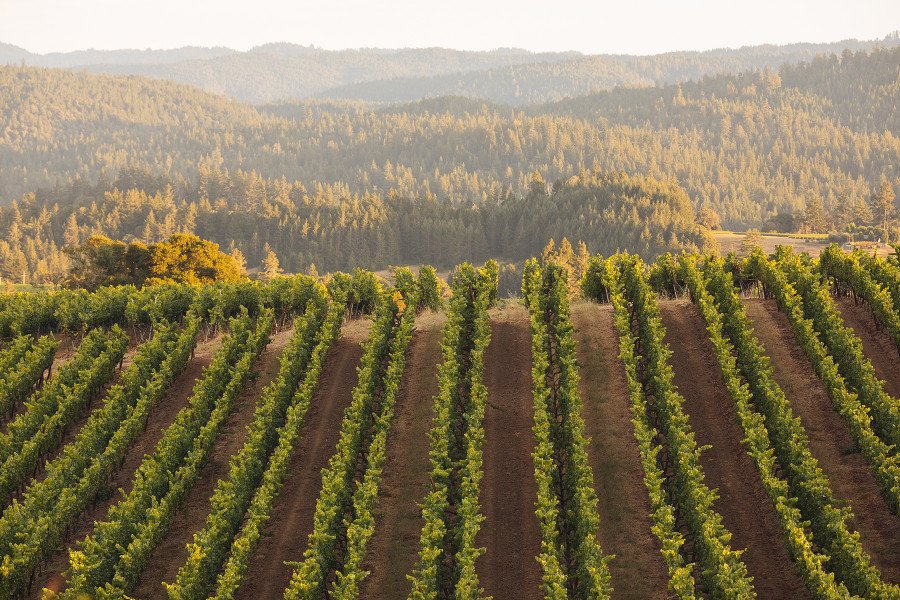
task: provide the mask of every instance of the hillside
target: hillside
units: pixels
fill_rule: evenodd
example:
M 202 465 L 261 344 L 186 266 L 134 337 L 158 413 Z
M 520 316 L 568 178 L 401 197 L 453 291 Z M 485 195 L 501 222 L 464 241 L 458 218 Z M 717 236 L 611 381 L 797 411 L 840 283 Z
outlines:
M 379 102 L 414 101 L 428 96 L 461 95 L 515 105 L 557 100 L 618 86 L 646 86 L 683 81 L 721 73 L 736 73 L 750 69 L 777 68 L 784 64 L 810 60 L 820 54 L 839 53 L 843 50 L 870 51 L 877 46 L 897 46 L 900 38 L 891 35 L 882 40 L 847 40 L 831 43 L 756 46 L 700 52 L 680 52 L 646 56 L 604 55 L 585 56 L 574 52 L 533 53 L 516 48 L 477 52 L 441 48 L 328 50 L 286 43 L 266 44 L 243 52 L 222 48 L 189 47 L 169 50 L 92 50 L 38 55 L 14 46 L 0 44 L 0 63 L 67 68 L 99 73 L 145 76 L 188 84 L 210 92 L 228 95 L 239 100 L 258 103 L 318 97 Z
M 526 192 L 530 174 L 537 169 L 549 182 L 595 169 L 673 176 L 687 191 L 694 205 L 715 209 L 729 228 L 758 225 L 774 213 L 802 211 L 810 193 L 822 197 L 828 212 L 867 197 L 882 175 L 893 181 L 898 169 L 898 76 L 900 49 L 828 57 L 771 72 L 724 75 L 683 84 L 639 89 L 619 89 L 517 111 L 465 99 L 433 99 L 377 111 L 357 104 L 307 103 L 256 108 L 177 84 L 132 77 L 100 76 L 32 68 L 0 67 L 0 112 L 8 116 L 0 133 L 0 198 L 6 203 L 24 193 L 81 180 L 92 184 L 102 176 L 113 180 L 121 169 L 137 165 L 169 178 L 178 189 L 185 178 L 193 184 L 200 162 L 219 153 L 223 169 L 253 171 L 268 180 L 300 180 L 307 186 L 340 182 L 352 191 L 434 198 L 439 201 L 480 203 Z
M 166 180 L 155 180 L 140 172 L 129 172 L 110 184 L 94 188 L 74 186 L 65 191 L 73 200 L 65 204 L 29 197 L 0 213 L 0 231 L 8 232 L 0 242 L 0 277 L 20 281 L 24 271 L 28 281 L 61 281 L 71 262 L 63 247 L 74 246 L 96 233 L 123 240 L 162 241 L 174 233 L 190 231 L 220 244 L 224 250 L 240 249 L 251 267 L 258 266 L 272 248 L 288 272 L 304 272 L 312 265 L 321 270 L 364 268 L 383 269 L 390 265 L 431 263 L 446 269 L 463 260 L 481 260 L 493 256 L 517 262 L 540 251 L 547 239 L 572 236 L 572 242 L 589 239 L 591 248 L 610 253 L 624 247 L 648 256 L 683 248 L 704 249 L 711 246 L 707 235 L 695 224 L 693 211 L 685 192 L 670 182 L 618 174 L 600 174 L 571 179 L 548 194 L 545 182 L 535 181 L 529 194 L 497 204 L 451 206 L 445 203 L 388 196 L 350 194 L 341 186 L 307 189 L 300 183 L 274 182 L 272 189 L 261 179 L 239 174 L 232 177 L 208 164 L 200 173 L 200 188 L 192 188 L 186 197 L 176 196 Z

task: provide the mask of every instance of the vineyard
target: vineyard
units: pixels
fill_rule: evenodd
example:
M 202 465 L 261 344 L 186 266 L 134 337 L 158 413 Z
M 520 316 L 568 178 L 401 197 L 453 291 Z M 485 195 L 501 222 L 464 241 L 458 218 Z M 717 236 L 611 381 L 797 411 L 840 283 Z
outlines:
M 900 598 L 900 266 L 896 259 L 830 248 L 815 259 L 783 247 L 768 256 L 758 249 L 744 258 L 665 254 L 650 265 L 635 255 L 593 256 L 579 274 L 557 255 L 526 261 L 519 299 L 498 298 L 499 265 L 458 265 L 443 283 L 431 267 L 395 269 L 388 281 L 365 271 L 197 286 L 172 284 L 0 295 L 0 599 L 239 599 L 402 598 L 419 599 Z

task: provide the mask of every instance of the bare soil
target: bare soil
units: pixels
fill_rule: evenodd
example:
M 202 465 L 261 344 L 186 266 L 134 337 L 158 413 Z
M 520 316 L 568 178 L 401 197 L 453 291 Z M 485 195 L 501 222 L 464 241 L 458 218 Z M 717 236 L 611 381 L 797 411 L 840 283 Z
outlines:
M 302 435 L 293 455 L 284 488 L 274 504 L 266 531 L 252 559 L 245 580 L 235 596 L 240 599 L 257 600 L 281 598 L 290 580 L 294 568 L 284 563 L 302 560 L 308 537 L 312 530 L 316 502 L 321 488 L 321 471 L 326 465 L 339 438 L 341 420 L 357 381 L 357 367 L 362 356 L 362 344 L 366 339 L 371 322 L 367 320 L 354 320 L 343 325 L 341 336 L 329 352 L 317 392 L 305 418 Z
M 896 346 L 888 334 L 878 327 L 866 304 L 856 304 L 849 298 L 845 297 L 836 299 L 837 306 L 845 322 L 861 340 L 864 354 L 872 364 L 878 377 L 885 383 L 885 391 L 895 398 L 900 398 L 900 355 Z
M 235 400 L 230 414 L 216 439 L 213 451 L 208 462 L 202 470 L 200 478 L 189 492 L 175 514 L 168 531 L 152 554 L 132 595 L 137 598 L 147 599 L 166 598 L 163 582 L 174 582 L 179 569 L 187 559 L 187 544 L 193 541 L 193 535 L 203 527 L 211 509 L 210 499 L 219 479 L 224 479 L 228 476 L 231 457 L 239 451 L 246 439 L 248 425 L 252 422 L 257 402 L 263 388 L 275 378 L 280 368 L 279 359 L 294 333 L 292 328 L 282 330 L 272 336 L 271 341 L 254 365 L 256 377 L 247 384 Z
M 651 531 L 650 507 L 636 440 L 632 431 L 630 404 L 624 367 L 618 357 L 619 344 L 611 306 L 579 302 L 571 307 L 580 377 L 579 388 L 586 433 L 590 438 L 587 450 L 589 463 L 592 468 L 600 518 L 599 539 L 604 552 L 616 556 L 610 563 L 614 599 L 635 600 L 667 598 L 668 575 L 657 540 Z
M 430 441 L 428 434 L 433 420 L 433 399 L 438 391 L 438 367 L 442 361 L 441 342 L 441 329 L 446 320 L 445 314 L 429 312 L 418 317 L 395 409 L 395 415 L 388 441 L 386 465 L 383 471 L 379 500 L 375 518 L 375 531 L 369 543 L 365 568 L 370 574 L 363 584 L 361 597 L 375 599 L 399 599 L 408 597 L 410 585 L 406 577 L 414 568 L 418 558 L 420 532 L 423 526 L 420 503 L 428 492 L 430 467 L 429 454 Z
M 748 298 L 745 302 L 748 315 L 753 322 L 756 334 L 772 361 L 776 378 L 792 405 L 795 414 L 800 418 L 809 438 L 810 449 L 828 478 L 835 497 L 851 506 L 854 516 L 850 523 L 859 533 L 863 547 L 870 555 L 886 581 L 900 583 L 900 518 L 892 514 L 881 496 L 870 467 L 856 448 L 845 421 L 833 408 L 829 397 L 794 335 L 786 316 L 779 312 L 774 302 Z
M 178 411 L 186 405 L 192 394 L 194 385 L 222 343 L 221 335 L 208 339 L 201 339 L 198 343 L 193 356 L 182 373 L 173 383 L 165 397 L 152 409 L 144 431 L 140 434 L 126 455 L 122 465 L 114 471 L 108 485 L 109 493 L 108 497 L 100 499 L 92 508 L 86 511 L 72 528 L 68 543 L 46 562 L 44 584 L 49 589 L 58 591 L 64 588 L 65 582 L 64 572 L 68 567 L 68 547 L 74 546 L 92 532 L 94 522 L 103 520 L 111 506 L 123 498 L 123 494 L 131 490 L 134 474 L 146 454 L 152 452 L 167 427 L 174 421 Z M 41 586 L 36 583 L 34 590 L 36 599 L 40 597 Z M 38 584 L 43 580 L 38 578 Z
M 486 593 L 497 599 L 537 599 L 542 597 L 541 572 L 536 558 L 540 551 L 540 532 L 535 510 L 537 494 L 532 455 L 534 446 L 531 365 L 531 340 L 529 316 L 520 305 L 509 306 L 491 311 L 492 338 L 485 357 L 485 383 L 488 389 L 488 403 L 485 416 L 484 475 L 481 486 L 481 505 L 485 518 L 476 542 L 487 550 L 475 563 L 479 580 Z
M 742 446 L 743 434 L 701 315 L 691 303 L 684 301 L 661 302 L 660 309 L 666 331 L 666 340 L 673 352 L 670 361 L 675 374 L 675 383 L 685 400 L 685 407 L 698 445 L 709 445 L 713 447 L 702 454 L 701 459 L 707 485 L 718 490 L 719 497 L 714 504 L 714 509 L 722 515 L 724 525 L 733 535 L 731 545 L 734 550 L 746 549 L 742 557 L 760 598 L 777 599 L 810 598 L 810 594 L 794 568 L 784 542 L 784 536 L 773 506 L 764 489 L 753 461 Z

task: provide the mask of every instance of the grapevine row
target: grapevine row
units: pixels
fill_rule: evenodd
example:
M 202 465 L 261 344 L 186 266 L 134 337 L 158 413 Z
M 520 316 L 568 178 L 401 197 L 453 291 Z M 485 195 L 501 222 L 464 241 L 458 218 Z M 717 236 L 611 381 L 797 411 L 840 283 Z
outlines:
M 111 379 L 127 348 L 129 338 L 115 325 L 111 330 L 95 329 L 86 335 L 72 360 L 62 367 L 37 394 L 25 402 L 25 411 L 8 424 L 7 431 L 0 436 L 0 498 L 5 498 L 28 481 L 39 465 L 43 456 L 59 444 L 66 429 L 80 417 L 103 386 Z
M 526 263 L 523 279 L 523 293 L 530 315 L 532 338 L 532 367 L 535 449 L 533 456 L 538 489 L 537 514 L 542 534 L 540 561 L 542 567 L 545 598 L 609 598 L 612 591 L 608 566 L 609 557 L 604 555 L 596 538 L 600 523 L 592 471 L 588 463 L 583 419 L 580 414 L 581 400 L 578 391 L 578 377 L 568 300 L 568 271 L 556 263 L 549 263 L 542 269 L 534 259 Z
M 292 405 L 287 412 L 285 422 L 277 433 L 278 444 L 271 456 L 268 467 L 264 473 L 260 484 L 254 493 L 241 528 L 234 540 L 221 573 L 217 579 L 215 592 L 210 597 L 220 600 L 232 600 L 248 569 L 251 556 L 257 545 L 271 513 L 272 506 L 281 491 L 290 462 L 291 454 L 299 439 L 304 418 L 314 396 L 320 375 L 325 365 L 326 355 L 339 334 L 344 310 L 344 297 L 340 294 L 335 294 L 301 386 L 298 390 Z
M 213 325 L 226 325 L 229 318 L 240 313 L 242 308 L 247 309 L 253 317 L 263 308 L 271 308 L 280 322 L 285 322 L 289 315 L 304 311 L 314 279 L 304 275 L 276 278 L 269 282 L 247 281 L 228 283 L 217 283 L 200 287 L 188 284 L 168 283 L 137 288 L 131 285 L 102 287 L 92 292 L 82 289 L 60 290 L 48 292 L 7 294 L 0 297 L 0 338 L 61 331 L 79 332 L 99 327 L 138 325 L 147 325 L 159 321 L 175 322 L 182 319 L 190 307 L 205 321 Z
M 847 421 L 851 435 L 872 469 L 885 499 L 893 512 L 900 510 L 900 462 L 896 453 L 896 446 L 889 445 L 882 436 L 877 435 L 879 429 L 873 417 L 872 402 L 863 403 L 868 396 L 863 392 L 870 391 L 883 406 L 889 406 L 892 399 L 885 394 L 882 383 L 876 378 L 870 364 L 861 354 L 858 340 L 843 324 L 825 290 L 812 281 L 814 274 L 799 268 L 794 271 L 796 281 L 804 279 L 810 294 L 805 296 L 812 301 L 806 304 L 797 287 L 788 280 L 786 270 L 757 253 L 752 256 L 749 265 L 765 287 L 765 292 L 774 296 L 781 310 L 785 313 L 799 341 L 817 374 L 823 382 L 837 412 Z M 846 363 L 851 362 L 862 368 L 852 372 L 860 377 L 847 377 L 840 369 L 840 362 L 822 339 L 832 340 L 831 348 L 843 348 Z M 820 336 L 821 329 L 816 327 L 816 320 L 805 317 L 804 308 L 810 305 L 821 308 L 826 336 Z
M 490 340 L 488 309 L 496 292 L 497 282 L 495 270 L 488 268 L 478 270 L 464 263 L 457 270 L 451 283 L 452 293 L 447 322 L 443 329 L 442 349 L 443 361 L 439 368 L 439 390 L 434 402 L 435 415 L 431 432 L 431 487 L 422 507 L 424 524 L 420 538 L 420 559 L 415 571 L 410 577 L 412 584 L 411 599 L 478 598 L 482 595 L 475 569 L 476 559 L 484 552 L 474 542 L 484 518 L 479 509 L 479 487 L 483 472 L 483 419 L 488 393 L 483 383 L 484 355 Z
M 345 412 L 336 449 L 322 475 L 322 487 L 316 506 L 314 524 L 302 562 L 297 564 L 285 594 L 286 599 L 334 597 L 351 598 L 358 596 L 359 586 L 367 573 L 361 569 L 366 545 L 374 529 L 373 509 L 375 504 L 385 455 L 386 441 L 393 414 L 394 404 L 405 364 L 405 355 L 413 330 L 417 301 L 416 282 L 408 270 L 397 270 L 396 289 L 393 293 L 382 291 L 369 339 L 366 345 L 351 403 Z
M 889 290 L 876 280 L 865 263 L 871 260 L 876 262 L 881 260 L 872 258 L 859 252 L 847 253 L 843 252 L 833 245 L 825 249 L 819 258 L 819 270 L 826 276 L 833 280 L 835 289 L 840 293 L 852 293 L 855 298 L 861 298 L 869 307 L 876 322 L 885 329 L 900 352 L 900 315 Z
M 870 409 L 874 431 L 886 444 L 900 447 L 900 401 L 885 393 L 884 382 L 878 379 L 874 368 L 863 352 L 861 341 L 850 328 L 846 327 L 833 299 L 815 272 L 795 255 L 784 249 L 776 258 L 777 264 L 802 300 L 803 314 L 810 319 L 819 337 L 828 349 L 848 387 L 858 395 L 860 401 Z
M 661 551 L 669 576 L 669 588 L 679 599 L 692 599 L 696 597 L 695 582 L 693 575 L 694 563 L 686 563 L 682 551 L 685 539 L 676 524 L 677 509 L 670 503 L 665 488 L 665 474 L 659 465 L 657 458 L 662 448 L 655 443 L 656 432 L 651 426 L 646 415 L 646 399 L 639 372 L 638 341 L 631 327 L 631 316 L 622 284 L 618 266 L 611 260 L 605 260 L 600 257 L 592 257 L 588 271 L 582 283 L 583 294 L 590 299 L 610 302 L 614 310 L 614 323 L 620 338 L 620 357 L 623 362 L 629 391 L 632 422 L 644 473 L 644 482 L 648 492 L 651 510 L 652 530 L 660 542 Z
M 752 334 L 752 329 L 732 286 L 725 285 L 728 278 L 720 273 L 718 282 L 712 281 L 708 289 L 714 295 L 720 310 L 725 317 L 725 332 L 735 349 L 738 365 L 752 395 L 754 409 L 764 417 L 776 461 L 789 485 L 791 495 L 796 498 L 803 520 L 809 522 L 816 548 L 828 558 L 824 566 L 854 595 L 875 598 L 896 597 L 897 592 L 881 580 L 880 575 L 861 545 L 858 533 L 850 529 L 849 524 L 852 514 L 849 508 L 839 506 L 834 497 L 828 480 L 809 448 L 808 438 L 799 418 L 794 416 L 790 403 L 775 380 L 771 365 L 760 343 Z M 760 276 L 768 292 L 778 296 L 791 294 L 783 273 L 760 252 L 756 251 L 749 257 L 749 270 Z
M 874 281 L 883 287 L 889 294 L 895 309 L 900 310 L 900 265 L 897 258 L 889 259 L 880 258 L 863 253 L 854 254 L 861 265 L 870 275 Z
M 13 340 L 8 348 L 0 356 L 0 415 L 7 414 L 11 417 L 17 404 L 27 398 L 51 367 L 58 348 L 58 343 L 52 336 L 45 336 L 36 340 L 30 336 L 20 336 Z
M 791 488 L 791 483 L 781 475 L 785 472 L 777 460 L 765 418 L 755 407 L 750 377 L 760 378 L 760 386 L 777 386 L 766 366 L 768 361 L 761 348 L 752 336 L 749 324 L 734 290 L 733 283 L 719 261 L 709 259 L 704 266 L 704 275 L 698 270 L 693 255 L 680 258 L 679 271 L 690 291 L 692 298 L 705 322 L 716 358 L 723 375 L 725 385 L 734 403 L 736 415 L 744 433 L 743 444 L 758 470 L 763 487 L 772 504 L 785 536 L 786 546 L 812 596 L 818 599 L 832 599 L 849 598 L 849 593 L 844 585 L 835 581 L 834 574 L 827 570 L 829 556 L 821 553 L 798 505 L 798 501 Z
M 699 584 L 706 594 L 719 598 L 755 598 L 752 580 L 741 558 L 742 551 L 732 549 L 729 544 L 731 535 L 722 523 L 722 517 L 712 508 L 717 494 L 706 486 L 700 460 L 700 453 L 683 407 L 683 398 L 675 389 L 672 370 L 667 361 L 671 353 L 664 339 L 664 330 L 655 296 L 645 278 L 643 263 L 636 257 L 619 255 L 606 273 L 613 286 L 617 274 L 622 288 L 611 289 L 630 387 L 633 399 L 633 417 L 642 423 L 636 430 L 642 451 L 651 451 L 660 468 L 646 474 L 645 481 L 663 474 L 664 480 L 661 485 L 674 509 L 675 523 L 668 522 L 669 516 L 664 510 L 662 516 L 666 521 L 661 540 L 670 572 L 682 577 L 681 564 L 666 554 L 678 540 L 672 528 L 682 522 L 693 544 L 691 554 L 700 565 Z M 691 597 L 695 592 L 682 580 L 670 581 L 670 586 L 680 597 Z M 656 513 L 663 508 L 662 499 L 653 496 L 660 491 L 656 481 L 652 481 L 651 500 Z M 652 440 L 648 448 L 646 436 L 649 431 Z M 644 456 L 644 463 L 649 463 L 651 456 Z
M 343 307 L 334 302 L 330 309 L 324 288 L 317 286 L 315 302 L 309 302 L 305 313 L 294 321 L 294 333 L 280 360 L 281 365 L 277 376 L 263 391 L 257 403 L 253 419 L 248 428 L 247 438 L 241 450 L 231 458 L 228 478 L 219 481 L 210 501 L 212 509 L 203 528 L 194 535 L 193 543 L 188 544 L 188 559 L 179 571 L 175 582 L 166 586 L 170 598 L 207 598 L 226 559 L 270 461 L 271 456 L 279 443 L 280 433 L 296 400 L 306 399 L 309 389 L 304 385 L 310 372 L 321 369 L 321 353 L 315 354 L 316 349 L 324 340 L 329 347 L 340 326 Z M 311 382 L 314 389 L 317 380 L 316 376 Z
M 177 414 L 174 423 L 166 429 L 152 454 L 146 456 L 137 470 L 131 491 L 120 501 L 111 507 L 104 521 L 95 523 L 93 533 L 80 543 L 80 549 L 70 551 L 69 585 L 61 597 L 77 598 L 85 594 L 98 597 L 120 597 L 133 588 L 153 550 L 167 530 L 175 510 L 197 480 L 212 451 L 216 439 L 235 399 L 250 375 L 252 364 L 268 343 L 273 321 L 272 310 L 266 309 L 253 322 L 247 313 L 232 319 L 226 340 L 194 388 L 188 405 Z
M 144 427 L 150 411 L 185 365 L 194 348 L 199 328 L 199 318 L 188 315 L 180 333 L 175 326 L 158 326 L 151 340 L 141 345 L 132 363 L 109 391 L 104 405 L 93 412 L 72 443 L 65 446 L 60 455 L 46 465 L 46 477 L 28 487 L 21 501 L 14 501 L 3 513 L 0 524 L 0 597 L 11 597 L 25 592 L 31 585 L 34 571 L 63 540 L 70 525 L 99 495 L 113 471 L 121 462 L 132 442 Z

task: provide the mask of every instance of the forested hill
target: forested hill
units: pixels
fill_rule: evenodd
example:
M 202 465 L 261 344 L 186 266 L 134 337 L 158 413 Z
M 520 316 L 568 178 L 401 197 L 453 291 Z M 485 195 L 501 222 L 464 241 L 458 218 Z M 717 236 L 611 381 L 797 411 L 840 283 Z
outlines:
M 0 43 L 0 62 L 33 66 L 72 68 L 98 73 L 138 75 L 180 82 L 249 102 L 266 102 L 317 97 L 386 102 L 409 101 L 444 95 L 463 95 L 500 103 L 517 104 L 552 101 L 617 86 L 648 86 L 683 81 L 717 73 L 735 73 L 750 69 L 777 68 L 828 53 L 840 54 L 844 49 L 870 51 L 877 46 L 896 46 L 900 39 L 893 34 L 882 40 L 863 41 L 851 40 L 819 44 L 766 45 L 698 52 L 677 52 L 648 56 L 606 55 L 583 55 L 573 52 L 534 53 L 519 49 L 503 49 L 485 52 L 458 51 L 444 48 L 329 50 L 283 43 L 263 45 L 242 53 L 226 48 L 185 48 L 169 50 L 91 50 L 41 55 Z
M 518 262 L 540 252 L 547 239 L 587 240 L 591 251 L 609 253 L 625 248 L 649 257 L 665 251 L 709 248 L 708 234 L 695 223 L 693 210 L 684 191 L 670 182 L 621 174 L 585 174 L 551 186 L 536 175 L 526 196 L 475 206 L 370 195 L 354 195 L 339 186 L 308 188 L 283 181 L 267 183 L 248 175 L 231 175 L 214 169 L 201 172 L 199 187 L 177 196 L 165 180 L 130 171 L 110 185 L 91 187 L 75 184 L 59 194 L 70 199 L 58 204 L 29 197 L 0 212 L 0 274 L 6 281 L 60 282 L 71 264 L 64 248 L 76 248 L 94 234 L 155 244 L 176 233 L 193 233 L 216 242 L 231 254 L 237 249 L 250 267 L 256 267 L 273 249 L 287 271 L 351 269 L 358 266 L 380 270 L 391 265 L 428 263 L 448 268 L 461 261 L 482 261 L 492 257 Z
M 461 98 L 428 99 L 415 104 L 374 110 L 364 106 L 308 103 L 257 108 L 181 85 L 135 77 L 100 76 L 37 68 L 0 67 L 0 198 L 6 204 L 27 192 L 37 192 L 38 198 L 64 205 L 98 200 L 79 192 L 74 199 L 66 189 L 87 189 L 102 177 L 107 185 L 125 168 L 135 166 L 172 183 L 176 198 L 196 193 L 214 203 L 220 195 L 252 210 L 259 196 L 271 197 L 281 179 L 301 182 L 309 190 L 330 186 L 336 195 L 361 194 L 467 204 L 495 203 L 527 193 L 532 172 L 539 171 L 547 181 L 565 180 L 584 171 L 625 172 L 673 179 L 686 191 L 695 208 L 706 207 L 717 211 L 726 227 L 756 226 L 777 213 L 801 214 L 812 197 L 823 199 L 825 210 L 834 215 L 869 198 L 883 176 L 896 185 L 900 167 L 897 106 L 900 48 L 825 57 L 806 64 L 648 89 L 622 89 L 519 111 Z M 224 190 L 208 187 L 206 174 L 216 171 L 238 176 L 247 183 Z

